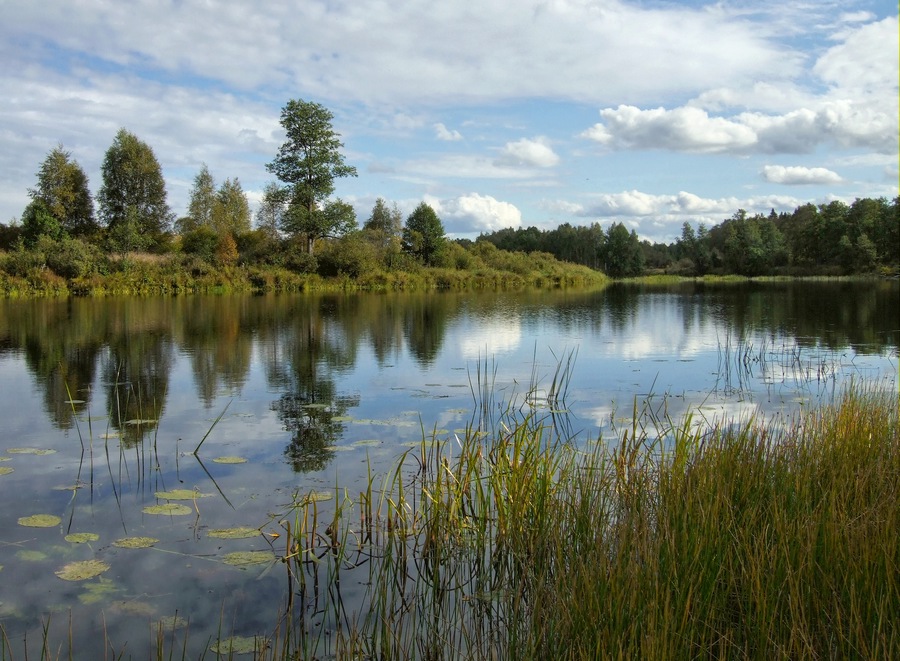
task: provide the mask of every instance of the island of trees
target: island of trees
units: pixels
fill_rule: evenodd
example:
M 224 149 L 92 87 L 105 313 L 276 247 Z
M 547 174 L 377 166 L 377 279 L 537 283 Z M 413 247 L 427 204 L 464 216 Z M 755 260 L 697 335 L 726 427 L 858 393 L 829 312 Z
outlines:
M 186 216 L 176 217 L 169 206 L 161 168 L 151 147 L 124 128 L 117 133 L 102 162 L 102 185 L 93 197 L 84 170 L 62 144 L 50 150 L 40 167 L 22 218 L 0 225 L 0 295 L 73 294 L 332 288 L 386 289 L 569 286 L 598 283 L 605 279 L 664 274 L 692 277 L 712 275 L 838 275 L 868 273 L 895 275 L 900 271 L 900 197 L 801 205 L 791 213 L 752 215 L 741 209 L 714 227 L 684 223 L 680 237 L 670 245 L 642 241 L 623 224 L 575 226 L 566 223 L 550 231 L 531 227 L 484 233 L 475 240 L 449 240 L 436 210 L 423 202 L 405 220 L 397 205 L 379 198 L 360 229 L 353 207 L 334 195 L 336 179 L 358 175 L 343 159 L 341 137 L 332 129 L 332 113 L 319 104 L 293 99 L 281 111 L 285 141 L 266 169 L 277 178 L 266 186 L 253 224 L 246 195 L 238 178 L 227 178 L 218 185 L 205 163 L 195 177 Z

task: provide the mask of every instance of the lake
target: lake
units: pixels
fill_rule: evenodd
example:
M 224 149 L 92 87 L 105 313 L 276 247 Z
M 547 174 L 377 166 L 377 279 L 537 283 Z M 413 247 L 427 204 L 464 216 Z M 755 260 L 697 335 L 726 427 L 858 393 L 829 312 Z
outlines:
M 386 475 L 402 453 L 434 438 L 451 444 L 472 429 L 493 430 L 506 406 L 546 419 L 549 428 L 573 443 L 615 443 L 638 410 L 655 419 L 678 419 L 691 411 L 699 421 L 763 419 L 774 424 L 830 400 L 851 382 L 897 392 L 900 333 L 900 281 L 617 285 L 600 290 L 514 293 L 218 296 L 0 301 L 0 496 L 0 620 L 14 658 L 38 652 L 45 626 L 53 649 L 68 649 L 69 629 L 77 658 L 100 657 L 104 644 L 143 659 L 154 646 L 159 621 L 178 656 L 199 657 L 218 634 L 250 636 L 272 630 L 285 606 L 288 588 L 282 563 L 272 562 L 285 551 L 282 517 L 296 493 L 315 495 L 323 528 L 341 494 L 358 495 L 370 475 Z M 320 630 L 324 648 L 337 619 L 306 594 L 307 627 Z M 345 608 L 358 607 L 366 577 L 346 573 L 342 585 Z M 85 580 L 66 572 L 94 560 L 99 574 Z

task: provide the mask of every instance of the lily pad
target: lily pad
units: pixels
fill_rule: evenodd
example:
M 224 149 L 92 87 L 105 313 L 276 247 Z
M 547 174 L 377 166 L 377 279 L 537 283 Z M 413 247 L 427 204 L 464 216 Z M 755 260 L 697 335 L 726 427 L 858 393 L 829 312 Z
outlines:
M 42 562 L 48 559 L 48 555 L 42 551 L 23 549 L 16 552 L 16 557 L 21 560 L 28 562 Z
M 234 527 L 236 528 L 218 529 L 213 529 L 208 532 L 208 536 L 212 538 L 225 539 L 238 539 L 251 538 L 260 535 L 259 529 L 250 527 Z
M 216 654 L 249 654 L 258 651 L 263 651 L 267 644 L 265 638 L 255 636 L 251 637 L 235 636 L 217 641 L 212 644 L 209 649 Z
M 149 548 L 159 542 L 157 538 L 135 536 L 137 537 L 129 537 L 120 539 L 113 542 L 113 545 L 119 548 L 129 548 L 133 549 L 142 548 Z
M 57 516 L 48 514 L 39 514 L 26 517 L 22 517 L 18 519 L 18 524 L 22 526 L 28 527 L 47 528 L 56 526 L 60 524 L 61 518 Z
M 72 533 L 65 536 L 65 540 L 71 543 L 85 543 L 99 540 L 99 535 L 95 533 L 85 532 L 80 533 Z
M 6 450 L 10 454 L 29 454 L 41 456 L 53 454 L 58 451 L 51 449 L 45 449 L 29 447 L 25 447 L 23 448 L 10 448 Z
M 167 503 L 165 504 L 144 507 L 141 512 L 148 514 L 171 515 L 189 515 L 194 511 L 188 506 L 176 503 Z
M 214 494 L 202 493 L 197 490 L 177 489 L 176 490 L 155 492 L 155 497 L 160 499 L 171 500 L 192 500 L 196 498 L 200 498 L 212 496 Z
M 3 466 L 5 467 L 0 467 L 0 475 L 6 475 L 11 473 L 14 472 L 14 468 L 8 467 Z
M 329 491 L 314 491 L 305 495 L 305 500 L 309 502 L 318 502 L 332 500 L 334 497 L 334 493 Z
M 241 552 L 234 552 L 226 554 L 223 558 L 224 563 L 232 566 L 241 567 L 258 564 L 263 564 L 275 561 L 275 555 L 269 551 L 243 551 Z
M 234 456 L 224 456 L 218 457 L 211 460 L 215 463 L 226 464 L 238 464 L 245 463 L 248 461 L 246 458 Z
M 93 604 L 103 602 L 108 602 L 111 595 L 119 591 L 113 581 L 100 577 L 98 581 L 89 583 L 84 586 L 84 592 L 78 595 L 79 601 L 83 604 Z
M 184 628 L 188 626 L 188 621 L 177 614 L 173 616 L 164 616 L 159 619 L 158 623 L 163 631 L 173 631 L 176 629 Z
M 86 580 L 97 576 L 109 570 L 109 565 L 99 560 L 82 561 L 69 563 L 55 573 L 60 579 L 71 581 L 77 581 Z

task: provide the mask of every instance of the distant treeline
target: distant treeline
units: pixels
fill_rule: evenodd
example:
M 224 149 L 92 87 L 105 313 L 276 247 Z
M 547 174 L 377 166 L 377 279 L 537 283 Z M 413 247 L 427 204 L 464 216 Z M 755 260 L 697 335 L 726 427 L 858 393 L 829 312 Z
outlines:
M 535 227 L 502 230 L 478 236 L 478 241 L 489 241 L 501 250 L 550 253 L 558 259 L 600 270 L 612 277 L 629 277 L 652 273 L 700 276 L 713 273 L 749 276 L 770 275 L 854 274 L 879 272 L 896 275 L 900 269 L 900 200 L 899 196 L 893 200 L 861 198 L 848 205 L 839 201 L 818 205 L 804 204 L 791 213 L 749 214 L 742 208 L 718 225 L 709 228 L 683 223 L 681 237 L 671 244 L 642 241 L 622 224 L 615 223 L 606 231 L 597 223 L 587 226 L 576 226 L 566 223 L 553 230 L 541 230 Z

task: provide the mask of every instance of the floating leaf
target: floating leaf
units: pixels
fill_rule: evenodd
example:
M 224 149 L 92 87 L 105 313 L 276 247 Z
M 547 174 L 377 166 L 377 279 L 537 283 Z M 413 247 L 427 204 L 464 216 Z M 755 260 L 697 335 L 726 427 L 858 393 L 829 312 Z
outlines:
M 51 449 L 44 449 L 29 447 L 25 447 L 23 448 L 10 448 L 6 450 L 10 454 L 30 454 L 40 456 L 54 454 L 58 451 Z
M 85 543 L 99 540 L 99 535 L 95 533 L 85 532 L 80 533 L 72 533 L 65 536 L 65 540 L 71 543 Z
M 109 433 L 105 433 L 100 435 L 99 438 L 107 440 L 115 439 L 120 437 L 120 434 L 117 432 L 111 432 Z
M 88 583 L 84 587 L 84 592 L 78 595 L 79 601 L 84 604 L 91 604 L 108 601 L 110 596 L 118 591 L 114 583 L 110 580 L 101 577 L 97 582 Z
M 0 456 L 0 462 L 10 461 L 11 459 L 10 457 Z
M 67 404 L 71 405 L 84 404 L 86 400 L 76 399 L 72 399 L 68 400 L 65 400 L 64 403 Z
M 10 467 L 0 467 L 0 475 L 6 475 L 11 473 L 14 472 L 14 469 Z
M 331 418 L 331 422 L 349 422 L 353 421 L 353 420 L 352 416 L 335 416 Z
M 48 514 L 38 514 L 27 517 L 22 517 L 18 519 L 18 524 L 22 526 L 42 528 L 54 527 L 60 524 L 61 518 L 57 516 Z
M 67 564 L 62 569 L 55 572 L 58 577 L 64 580 L 73 581 L 79 581 L 89 579 L 97 576 L 106 571 L 110 568 L 108 564 L 99 560 L 86 560 Z
M 249 654 L 258 651 L 263 651 L 267 645 L 265 638 L 256 636 L 250 637 L 235 636 L 217 641 L 210 646 L 210 650 L 216 654 Z
M 353 443 L 352 442 L 352 446 L 357 447 L 361 447 L 374 446 L 381 445 L 382 441 L 377 439 L 366 439 L 364 440 L 360 440 Z
M 158 624 L 165 631 L 173 631 L 176 629 L 184 628 L 188 626 L 188 621 L 177 614 L 173 616 L 165 616 L 159 619 Z
M 197 490 L 179 489 L 174 489 L 176 490 L 155 492 L 155 497 L 160 499 L 171 500 L 192 500 L 196 498 L 210 497 L 214 494 L 202 493 Z
M 308 493 L 304 498 L 308 502 L 318 502 L 331 500 L 335 497 L 333 493 L 329 491 L 321 491 L 315 492 L 316 491 Z
M 214 463 L 227 464 L 237 464 L 246 463 L 247 459 L 242 457 L 232 456 L 225 456 L 221 457 L 217 457 L 212 460 Z
M 190 515 L 193 511 L 190 507 L 177 503 L 167 503 L 158 505 L 143 507 L 142 512 L 147 514 L 174 515 Z
M 223 562 L 228 565 L 240 567 L 245 566 L 273 562 L 275 558 L 274 554 L 269 551 L 244 551 L 240 552 L 234 552 L 226 554 L 223 558 Z
M 324 449 L 330 452 L 347 452 L 355 450 L 350 446 L 342 446 L 332 445 L 330 446 L 326 446 Z
M 212 538 L 225 539 L 239 539 L 250 538 L 258 536 L 260 532 L 257 528 L 245 527 L 234 527 L 236 528 L 218 529 L 213 529 L 208 532 L 208 536 Z
M 133 549 L 142 548 L 149 548 L 160 541 L 156 538 L 135 536 L 120 539 L 113 542 L 113 545 L 120 548 L 129 548 Z
M 154 424 L 158 421 L 154 419 L 130 419 L 123 424 L 133 426 Z
M 23 549 L 16 552 L 16 557 L 21 560 L 28 562 L 40 562 L 44 561 L 48 558 L 47 554 L 41 551 Z

